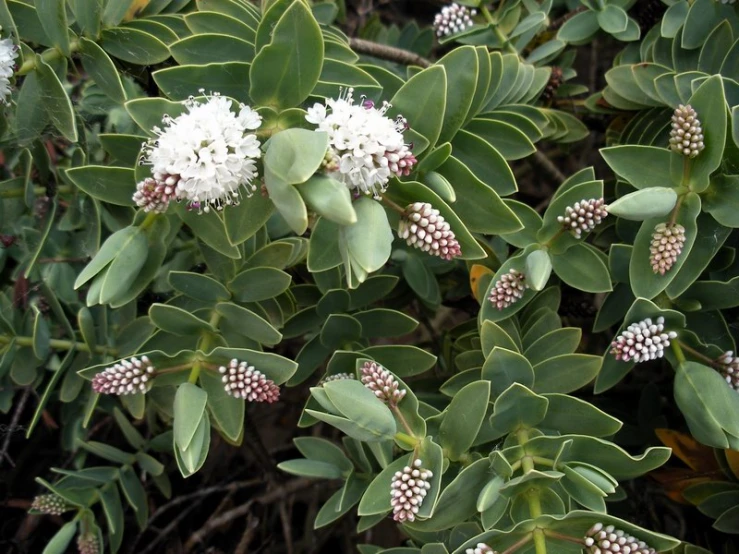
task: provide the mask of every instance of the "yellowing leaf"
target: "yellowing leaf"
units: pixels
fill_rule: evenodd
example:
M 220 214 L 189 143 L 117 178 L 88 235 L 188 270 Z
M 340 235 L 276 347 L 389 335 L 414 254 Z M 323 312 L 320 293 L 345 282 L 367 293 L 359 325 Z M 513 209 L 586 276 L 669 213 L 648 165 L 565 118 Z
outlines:
M 725 452 L 726 459 L 729 467 L 734 476 L 739 480 L 739 452 L 734 450 L 727 449 Z
M 690 486 L 701 483 L 708 482 L 715 480 L 710 477 L 699 477 L 692 470 L 683 468 L 663 468 L 650 472 L 650 476 L 658 482 L 667 496 L 676 502 L 684 504 L 690 504 L 683 498 L 683 491 Z
M 720 467 L 717 462 L 712 448 L 703 445 L 699 443 L 689 435 L 677 431 L 666 429 L 656 429 L 655 432 L 662 443 L 666 446 L 672 448 L 674 454 L 687 465 L 696 472 L 703 474 L 713 472 L 720 471 Z
M 481 281 L 487 285 L 488 281 L 487 279 L 483 279 L 484 276 L 488 276 L 492 277 L 494 273 L 491 269 L 485 266 L 477 264 L 474 264 L 470 269 L 470 286 L 473 296 L 479 299 L 486 290 L 480 290 Z
M 141 11 L 147 7 L 151 0 L 135 0 L 131 5 L 129 9 L 124 17 L 123 21 L 126 22 L 133 20 Z

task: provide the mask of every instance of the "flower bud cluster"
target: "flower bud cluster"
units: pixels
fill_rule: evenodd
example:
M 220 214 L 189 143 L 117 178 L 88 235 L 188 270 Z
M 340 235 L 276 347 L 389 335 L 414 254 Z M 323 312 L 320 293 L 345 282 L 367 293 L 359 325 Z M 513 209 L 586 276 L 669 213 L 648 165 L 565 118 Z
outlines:
M 416 459 L 411 466 L 407 466 L 401 471 L 395 472 L 391 485 L 391 505 L 393 509 L 393 520 L 400 522 L 413 522 L 431 486 L 429 481 L 433 476 L 432 472 L 423 468 L 421 459 Z
M 502 310 L 512 305 L 520 300 L 528 286 L 525 281 L 525 275 L 514 269 L 510 269 L 508 273 L 502 275 L 496 282 L 493 287 L 489 296 L 489 300 L 498 310 Z
M 92 381 L 92 387 L 95 392 L 103 394 L 122 395 L 141 393 L 146 393 L 148 380 L 155 370 L 147 356 L 143 356 L 139 359 L 135 357 L 123 360 L 95 375 Z
M 137 184 L 137 191 L 133 194 L 133 199 L 137 206 L 147 212 L 164 213 L 172 200 L 177 200 L 177 191 L 176 187 L 179 177 L 171 175 L 165 175 L 158 173 L 153 177 L 150 177 Z
M 355 374 L 345 373 L 339 373 L 327 376 L 320 381 L 318 385 L 322 385 L 326 383 L 339 380 L 356 379 Z
M 87 533 L 78 535 L 77 542 L 77 546 L 79 554 L 100 554 L 100 546 L 97 537 L 91 533 Z
M 398 231 L 399 236 L 406 240 L 407 244 L 435 256 L 448 260 L 461 255 L 461 248 L 448 222 L 440 214 L 439 210 L 434 209 L 430 203 L 417 202 L 407 206 L 405 212 L 400 221 Z
M 719 357 L 716 361 L 721 367 L 720 372 L 730 387 L 739 393 L 739 357 L 736 356 L 733 351 L 727 351 Z
M 663 275 L 673 267 L 682 251 L 683 246 L 686 240 L 685 229 L 681 224 L 670 224 L 660 223 L 655 227 L 650 248 L 650 264 L 654 272 Z
M 11 94 L 11 85 L 10 81 L 13 77 L 15 68 L 15 61 L 18 56 L 18 48 L 10 38 L 0 39 L 0 104 L 8 104 L 8 99 Z M 0 31 L 3 29 L 0 26 Z
M 680 105 L 674 112 L 672 119 L 672 128 L 670 132 L 669 144 L 671 149 L 676 152 L 691 158 L 695 157 L 705 148 L 702 128 L 696 112 L 690 105 Z
M 397 405 L 405 396 L 407 392 L 405 389 L 399 389 L 399 384 L 396 378 L 387 370 L 375 362 L 365 362 L 360 370 L 361 378 L 361 382 L 370 390 L 382 401 L 392 405 Z
M 610 553 L 629 554 L 656 554 L 655 550 L 651 548 L 645 543 L 627 534 L 611 525 L 604 527 L 602 523 L 597 523 L 587 532 L 584 539 L 588 554 L 606 554 Z
M 665 332 L 663 316 L 656 319 L 656 324 L 652 322 L 651 318 L 647 318 L 639 322 L 630 325 L 611 343 L 611 352 L 617 360 L 627 362 L 632 360 L 636 363 L 657 359 L 663 357 L 665 348 L 669 347 L 671 340 L 677 338 L 677 333 L 673 331 Z
M 559 216 L 557 219 L 565 228 L 573 233 L 576 238 L 581 238 L 583 232 L 590 232 L 608 215 L 607 208 L 602 197 L 598 199 L 581 200 L 572 206 L 566 207 L 564 216 Z
M 232 359 L 227 367 L 222 365 L 219 369 L 226 392 L 232 396 L 253 402 L 263 402 L 272 403 L 279 400 L 280 392 L 279 386 L 269 379 L 262 373 L 246 362 Z
M 34 497 L 30 508 L 44 514 L 53 515 L 60 515 L 70 509 L 65 500 L 60 496 L 56 494 L 45 494 Z
M 460 5 L 455 2 L 450 5 L 443 7 L 441 11 L 436 14 L 433 24 L 437 37 L 449 36 L 460 32 L 474 25 L 473 17 L 477 15 L 477 10 Z

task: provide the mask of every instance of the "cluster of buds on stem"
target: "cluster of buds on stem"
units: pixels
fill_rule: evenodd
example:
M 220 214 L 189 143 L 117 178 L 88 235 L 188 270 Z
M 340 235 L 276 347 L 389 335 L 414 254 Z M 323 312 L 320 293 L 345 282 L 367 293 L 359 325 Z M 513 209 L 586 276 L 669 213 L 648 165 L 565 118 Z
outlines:
M 735 391 L 739 392 L 739 357 L 736 356 L 733 351 L 727 351 L 719 357 L 716 362 L 720 367 L 719 371 L 726 381 L 729 386 Z
M 473 17 L 477 15 L 477 10 L 468 8 L 453 2 L 451 5 L 443 7 L 441 11 L 436 15 L 433 24 L 437 37 L 449 36 L 460 32 L 474 25 Z
M 61 496 L 54 494 L 45 494 L 34 497 L 30 508 L 41 513 L 51 515 L 60 515 L 71 509 L 71 508 Z
M 368 362 L 364 363 L 360 370 L 361 382 L 381 400 L 386 403 L 392 406 L 396 406 L 405 396 L 407 392 L 405 389 L 399 389 L 399 384 L 396 378 L 387 370 L 375 362 Z
M 400 220 L 398 231 L 398 235 L 406 240 L 407 244 L 430 254 L 446 260 L 450 260 L 461 255 L 461 248 L 448 222 L 440 214 L 439 210 L 434 209 L 430 203 L 417 202 L 407 206 Z
M 137 190 L 132 197 L 137 206 L 147 212 L 164 213 L 172 200 L 177 200 L 177 184 L 179 181 L 179 177 L 174 175 L 155 173 L 153 177 L 146 178 L 145 180 L 137 184 Z
M 689 105 L 679 105 L 672 117 L 672 128 L 670 132 L 669 146 L 674 151 L 690 158 L 696 157 L 705 147 L 703 133 L 700 120 L 698 119 L 696 111 Z
M 103 394 L 124 395 L 147 392 L 148 382 L 155 370 L 147 356 L 143 356 L 139 359 L 135 357 L 123 360 L 95 375 L 92 381 L 92 387 L 95 392 Z
M 512 305 L 520 300 L 528 287 L 524 274 L 514 269 L 510 269 L 508 273 L 503 274 L 496 282 L 492 288 L 491 292 L 488 299 L 498 310 L 502 310 Z
M 655 227 L 650 248 L 650 264 L 654 272 L 663 275 L 673 267 L 682 251 L 683 246 L 686 240 L 685 233 L 685 228 L 679 224 L 672 224 L 660 223 Z
M 252 402 L 263 402 L 272 403 L 279 400 L 280 391 L 279 386 L 269 379 L 262 373 L 246 362 L 232 359 L 227 367 L 222 365 L 218 370 L 222 375 L 222 380 L 224 388 L 229 395 Z
M 648 318 L 630 325 L 619 335 L 615 339 L 611 345 L 611 352 L 617 360 L 628 362 L 632 360 L 636 363 L 657 359 L 663 357 L 665 348 L 669 347 L 671 340 L 677 338 L 677 333 L 673 331 L 665 332 L 663 317 L 658 317 L 655 324 Z
M 331 375 L 325 377 L 319 382 L 319 386 L 323 385 L 326 383 L 334 381 L 352 379 L 356 379 L 355 375 L 348 373 L 339 373 Z
M 557 217 L 558 222 L 562 224 L 564 228 L 573 233 L 576 238 L 581 238 L 583 232 L 591 232 L 608 215 L 607 208 L 603 198 L 596 199 L 582 200 L 571 206 L 566 207 L 564 216 Z
M 411 466 L 407 466 L 401 471 L 395 472 L 391 485 L 391 505 L 393 509 L 393 520 L 400 522 L 413 522 L 431 486 L 429 481 L 433 476 L 432 472 L 422 467 L 421 459 L 416 459 Z
M 610 553 L 629 554 L 656 554 L 656 551 L 643 542 L 610 525 L 604 527 L 602 523 L 597 523 L 588 530 L 584 539 L 588 554 L 606 554 Z
M 77 545 L 79 554 L 100 554 L 100 546 L 96 535 L 91 532 L 78 534 Z
M 484 543 L 478 543 L 475 548 L 470 548 L 466 549 L 465 554 L 498 554 L 491 547 Z

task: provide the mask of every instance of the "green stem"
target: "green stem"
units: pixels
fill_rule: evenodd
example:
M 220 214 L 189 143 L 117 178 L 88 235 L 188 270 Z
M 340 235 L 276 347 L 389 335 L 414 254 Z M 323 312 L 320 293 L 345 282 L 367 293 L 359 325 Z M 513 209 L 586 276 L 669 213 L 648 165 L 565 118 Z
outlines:
M 686 358 L 682 349 L 678 341 L 672 341 L 671 344 L 674 353 L 678 360 L 678 364 L 681 365 L 686 362 Z
M 405 444 L 409 447 L 414 449 L 420 444 L 420 440 L 412 436 L 405 433 L 400 432 L 396 432 L 394 437 L 397 441 Z
M 585 541 L 580 538 L 562 534 L 548 529 L 544 529 L 544 535 L 555 539 L 570 542 L 585 547 Z
M 536 519 L 542 515 L 541 499 L 538 489 L 531 488 L 526 495 L 530 513 L 532 519 Z M 533 530 L 533 537 L 536 554 L 547 554 L 545 537 L 541 529 L 538 528 Z M 525 474 L 535 470 L 535 457 L 526 455 L 521 460 L 522 467 Z M 529 440 L 529 434 L 527 428 L 520 428 L 516 433 L 517 438 L 520 445 L 525 448 L 525 446 Z
M 74 350 L 91 353 L 89 346 L 86 343 L 59 339 L 50 339 L 49 346 L 55 350 Z M 21 336 L 11 337 L 0 335 L 0 344 L 8 344 L 15 340 L 15 345 L 27 347 L 32 347 L 34 342 L 33 337 Z M 116 349 L 100 346 L 96 346 L 93 352 L 97 354 L 102 354 L 117 355 Z
M 402 216 L 406 214 L 406 210 L 393 201 L 388 198 L 388 197 L 383 195 L 381 198 L 381 202 L 390 208 L 398 213 Z
M 530 542 L 533 536 L 532 534 L 528 534 L 512 545 L 504 551 L 501 552 L 501 554 L 513 554 L 517 550 L 529 542 Z
M 140 229 L 145 230 L 152 226 L 159 216 L 159 214 L 155 212 L 149 212 L 140 226 Z
M 0 199 L 5 198 L 23 198 L 26 192 L 24 188 L 18 188 L 16 189 L 0 190 Z M 73 187 L 69 185 L 62 185 L 56 188 L 57 193 L 68 193 L 73 191 Z M 32 189 L 35 196 L 46 195 L 46 187 L 36 186 Z
M 36 56 L 26 59 L 16 73 L 16 75 L 26 75 L 37 68 Z M 54 61 L 65 56 L 58 49 L 54 48 L 45 51 L 38 56 L 46 63 Z M 73 39 L 70 43 L 70 52 L 73 53 L 77 52 L 80 48 L 79 41 Z
M 481 5 L 480 10 L 482 14 L 485 18 L 488 23 L 495 25 L 497 23 L 488 9 L 485 5 Z
M 391 410 L 401 423 L 401 424 L 408 434 L 409 435 L 415 438 L 413 431 L 402 413 L 396 405 L 389 405 Z
M 547 550 L 545 536 L 543 530 L 538 528 L 533 531 L 533 536 L 536 554 L 547 554 Z
M 204 353 L 211 349 L 212 341 L 214 333 L 209 331 L 205 331 L 201 338 L 198 345 L 198 349 Z M 202 367 L 209 365 L 197 360 L 193 365 L 190 374 L 187 381 L 195 385 L 199 377 Z M 221 317 L 219 313 L 213 310 L 209 322 L 214 329 L 217 329 Z M 150 216 L 156 214 L 150 214 L 144 222 L 142 226 L 148 221 Z
M 717 364 L 715 360 L 697 351 L 683 342 L 681 341 L 675 341 L 671 344 L 677 343 L 677 347 L 682 351 L 683 350 L 688 353 L 692 356 L 701 360 L 714 367 L 721 365 Z M 685 361 L 684 356 L 682 361 Z
M 685 197 L 685 195 L 680 195 L 672 212 L 670 218 L 669 222 L 669 226 L 673 226 L 676 222 L 682 204 Z

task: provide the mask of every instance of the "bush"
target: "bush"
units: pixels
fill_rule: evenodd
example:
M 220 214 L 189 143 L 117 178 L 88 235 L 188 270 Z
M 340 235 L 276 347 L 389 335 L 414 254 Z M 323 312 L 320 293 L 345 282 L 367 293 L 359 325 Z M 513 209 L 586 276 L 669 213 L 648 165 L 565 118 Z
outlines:
M 74 538 L 80 553 L 131 551 L 150 533 L 151 512 L 227 491 L 224 503 L 200 511 L 184 551 L 209 542 L 211 532 L 261 505 L 266 517 L 218 544 L 227 551 L 255 551 L 254 529 L 264 550 L 319 552 L 322 543 L 293 542 L 288 499 L 308 490 L 317 502 L 309 521 L 317 530 L 347 520 L 356 526 L 331 551 L 448 553 L 719 552 L 739 530 L 739 363 L 736 358 L 739 176 L 738 10 L 727 1 L 544 0 L 463 1 L 443 8 L 433 20 L 420 4 L 399 3 L 370 14 L 343 1 L 248 0 L 0 0 L 0 98 L 7 102 L 0 123 L 4 162 L 0 194 L 0 409 L 10 415 L 0 463 L 16 454 L 9 434 L 23 426 L 29 439 L 47 437 L 35 489 L 26 484 L 31 514 L 55 515 L 56 530 L 23 539 L 31 552 L 64 553 Z M 711 520 L 687 529 L 642 515 L 644 490 L 662 498 L 658 506 L 695 518 L 691 504 Z M 578 83 L 576 54 L 589 55 L 590 84 Z M 152 551 L 196 508 L 197 501 L 146 549 Z M 268 451 L 261 437 L 274 434 L 294 441 Z M 284 532 L 285 547 L 268 546 L 272 525 Z M 398 13 L 418 16 L 402 27 L 382 23 Z M 235 476 L 246 467 L 267 479 L 240 483 Z M 224 512 L 238 490 L 248 493 L 241 506 Z M 390 549 L 361 543 L 373 536 Z M 177 477 L 197 476 L 194 489 Z M 325 493 L 321 478 L 340 486 Z M 227 472 L 212 489 L 218 467 Z M 232 461 L 243 444 L 246 457 Z

